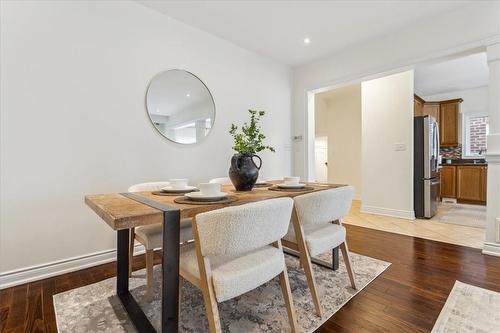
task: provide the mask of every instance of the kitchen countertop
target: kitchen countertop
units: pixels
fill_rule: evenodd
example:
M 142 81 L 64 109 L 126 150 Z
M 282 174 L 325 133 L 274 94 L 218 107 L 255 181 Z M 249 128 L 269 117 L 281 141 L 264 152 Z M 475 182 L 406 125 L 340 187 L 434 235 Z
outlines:
M 442 166 L 486 166 L 489 165 L 485 162 L 476 163 L 468 162 L 453 162 L 451 163 L 443 163 L 439 165 Z

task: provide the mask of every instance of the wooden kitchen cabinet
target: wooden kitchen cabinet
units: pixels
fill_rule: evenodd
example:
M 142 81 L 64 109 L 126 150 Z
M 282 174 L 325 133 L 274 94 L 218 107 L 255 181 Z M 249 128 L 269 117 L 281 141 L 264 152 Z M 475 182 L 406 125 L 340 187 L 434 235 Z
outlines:
M 487 195 L 487 168 L 488 167 L 484 166 L 481 168 L 483 169 L 482 180 L 482 184 L 481 201 L 485 203 L 486 203 Z
M 486 187 L 487 171 L 487 167 L 483 166 L 456 166 L 457 180 L 457 199 L 463 202 L 473 202 L 484 203 L 486 200 Z
M 440 189 L 440 195 L 442 199 L 444 197 L 449 198 L 456 198 L 456 166 L 442 166 L 440 173 L 441 180 Z
M 422 116 L 423 114 L 424 103 L 425 101 L 418 96 L 416 95 L 414 95 L 414 116 Z
M 446 147 L 458 146 L 458 141 L 459 129 L 458 127 L 460 103 L 464 100 L 460 99 L 454 99 L 456 100 L 441 101 L 439 107 L 439 121 L 440 143 L 441 146 Z
M 423 105 L 423 115 L 428 115 L 432 116 L 439 124 L 440 118 L 440 103 L 438 102 L 425 102 Z

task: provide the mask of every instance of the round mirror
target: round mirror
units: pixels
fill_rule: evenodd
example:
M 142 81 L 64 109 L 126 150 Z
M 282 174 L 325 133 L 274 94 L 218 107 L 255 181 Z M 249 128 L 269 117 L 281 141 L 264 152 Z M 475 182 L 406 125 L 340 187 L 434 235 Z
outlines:
M 212 128 L 215 117 L 215 106 L 212 95 L 205 84 L 197 77 L 191 73 L 183 70 L 169 70 L 157 74 L 151 81 L 147 91 L 146 100 L 147 110 L 151 121 L 155 127 L 163 136 L 172 141 L 182 144 L 193 144 L 201 141 L 208 135 Z

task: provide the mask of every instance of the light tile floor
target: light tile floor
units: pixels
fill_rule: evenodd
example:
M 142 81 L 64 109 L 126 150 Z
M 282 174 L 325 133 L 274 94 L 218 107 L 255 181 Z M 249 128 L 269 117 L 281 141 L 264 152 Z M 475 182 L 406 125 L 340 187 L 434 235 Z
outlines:
M 377 215 L 361 213 L 360 210 L 361 202 L 356 200 L 353 203 L 352 208 L 349 214 L 343 221 L 344 223 L 368 228 L 370 228 L 400 234 L 460 245 L 476 248 L 482 248 L 485 235 L 485 229 L 439 222 L 439 218 L 443 215 L 443 211 L 447 208 L 440 205 L 437 215 L 433 219 L 425 220 L 421 219 L 409 220 L 390 217 Z

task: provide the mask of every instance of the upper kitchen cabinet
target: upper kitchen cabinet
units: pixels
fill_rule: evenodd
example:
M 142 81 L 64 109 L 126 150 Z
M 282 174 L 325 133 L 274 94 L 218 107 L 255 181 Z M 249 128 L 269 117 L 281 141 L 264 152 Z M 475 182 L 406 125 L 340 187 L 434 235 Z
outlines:
M 440 103 L 436 102 L 425 102 L 423 105 L 423 115 L 429 115 L 433 117 L 439 124 L 440 118 Z
M 439 111 L 440 145 L 446 147 L 458 146 L 458 139 L 459 131 L 458 127 L 460 104 L 463 100 L 461 99 L 455 99 L 453 100 L 443 101 L 439 103 Z
M 440 103 L 438 102 L 427 102 L 417 95 L 415 93 L 414 98 L 414 116 L 422 116 L 429 115 L 433 117 L 434 117 L 438 123 L 439 122 L 440 114 Z
M 414 95 L 414 116 L 420 116 L 424 115 L 423 113 L 424 105 L 425 101 L 423 99 L 416 95 Z

